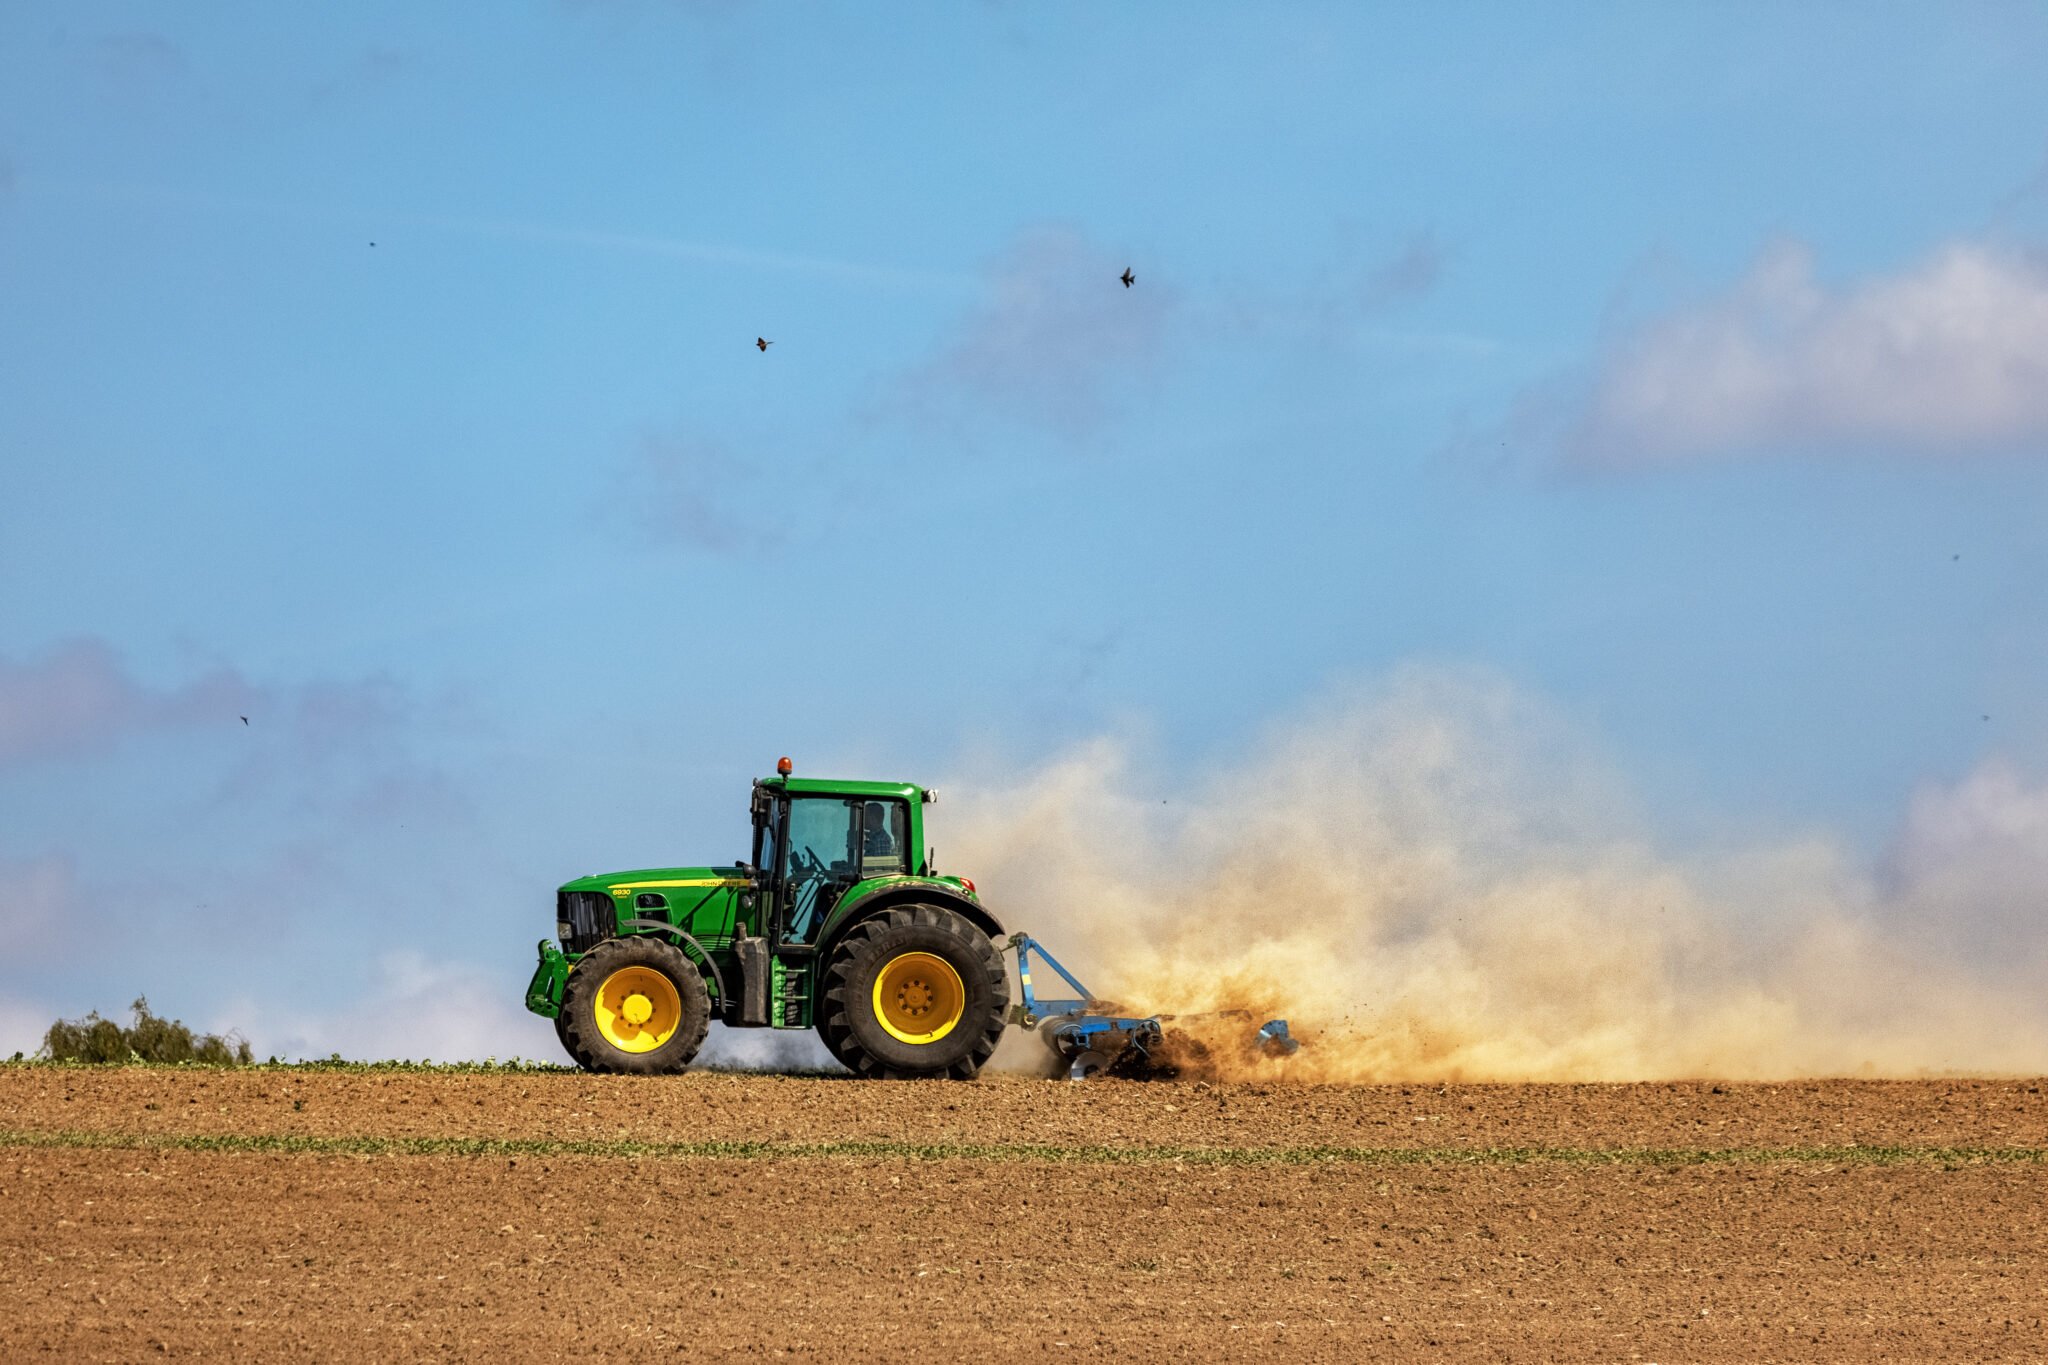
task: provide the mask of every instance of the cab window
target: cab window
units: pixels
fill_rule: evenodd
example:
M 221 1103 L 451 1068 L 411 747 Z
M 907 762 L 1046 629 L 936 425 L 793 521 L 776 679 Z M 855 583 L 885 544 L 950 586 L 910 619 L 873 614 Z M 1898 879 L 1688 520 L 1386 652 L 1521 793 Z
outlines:
M 907 808 L 902 801 L 872 800 L 859 803 L 858 840 L 860 856 L 860 877 L 865 878 L 886 875 L 898 875 L 908 872 L 908 827 Z
M 790 800 L 783 868 L 785 942 L 811 943 L 824 918 L 846 888 L 864 878 L 905 873 L 908 869 L 908 809 L 902 801 L 849 799 L 842 797 L 801 797 Z

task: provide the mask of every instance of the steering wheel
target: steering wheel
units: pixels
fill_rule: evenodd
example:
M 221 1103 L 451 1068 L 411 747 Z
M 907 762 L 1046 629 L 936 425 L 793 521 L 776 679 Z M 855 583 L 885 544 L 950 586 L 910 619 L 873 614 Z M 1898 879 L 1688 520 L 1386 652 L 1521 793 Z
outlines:
M 822 876 L 827 872 L 824 864 L 810 849 L 801 847 L 793 850 L 793 860 L 799 872 L 806 878 Z

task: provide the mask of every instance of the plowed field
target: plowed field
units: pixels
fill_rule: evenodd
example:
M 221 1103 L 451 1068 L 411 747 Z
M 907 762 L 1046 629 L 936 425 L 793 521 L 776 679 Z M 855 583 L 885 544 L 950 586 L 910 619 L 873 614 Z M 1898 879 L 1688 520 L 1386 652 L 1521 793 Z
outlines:
M 1002 1080 L 904 1085 L 714 1074 L 647 1080 L 554 1074 L 352 1073 L 263 1068 L 238 1072 L 0 1067 L 0 1359 L 236 1358 L 906 1358 L 1681 1360 L 2048 1360 L 2048 1083 L 2000 1081 L 1691 1085 L 1294 1088 Z

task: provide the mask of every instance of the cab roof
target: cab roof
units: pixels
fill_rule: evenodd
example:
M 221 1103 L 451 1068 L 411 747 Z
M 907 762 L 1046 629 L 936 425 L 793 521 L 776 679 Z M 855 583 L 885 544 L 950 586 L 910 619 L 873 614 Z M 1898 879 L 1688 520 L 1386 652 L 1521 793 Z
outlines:
M 757 786 L 795 796 L 816 795 L 868 798 L 892 798 L 918 804 L 926 799 L 926 789 L 913 784 L 870 781 L 784 777 L 778 775 L 757 780 Z

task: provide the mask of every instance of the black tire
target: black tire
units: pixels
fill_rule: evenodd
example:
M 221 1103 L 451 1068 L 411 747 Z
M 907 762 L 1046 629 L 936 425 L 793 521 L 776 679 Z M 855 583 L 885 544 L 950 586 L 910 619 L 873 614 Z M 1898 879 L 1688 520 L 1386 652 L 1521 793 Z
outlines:
M 816 1030 L 828 1052 L 843 1066 L 857 1074 L 859 1070 L 856 1060 L 858 1053 L 850 1050 L 844 1051 L 835 1044 L 832 1034 L 824 1025 L 826 1011 L 820 1009 Z M 842 1029 L 841 1037 L 847 1036 Z
M 859 1076 L 878 1079 L 975 1078 L 996 1048 L 1006 1024 L 1010 998 L 1008 973 L 990 937 L 952 909 L 920 904 L 892 908 L 854 926 L 835 949 L 823 980 L 818 1027 L 829 1051 Z M 963 997 L 957 1021 L 940 1038 L 913 1042 L 891 1033 L 875 1009 L 876 982 L 891 964 L 912 953 L 939 959 L 956 974 Z
M 631 936 L 606 940 L 577 962 L 567 978 L 557 1029 L 567 1051 L 580 1067 L 595 1073 L 660 1074 L 681 1071 L 703 1045 L 709 1026 L 709 995 L 699 968 L 679 950 L 651 936 Z M 664 1040 L 642 1051 L 620 1043 L 638 1032 L 637 1026 L 618 1024 L 620 1000 L 601 1000 L 608 983 L 627 969 L 656 973 L 674 988 L 674 1001 L 657 1003 L 654 1023 L 659 1024 L 661 1004 L 672 1003 L 678 1017 Z M 620 1041 L 608 1036 L 600 1012 L 609 1014 Z M 640 976 L 639 981 L 659 993 L 648 977 Z M 614 984 L 614 993 L 626 989 Z

